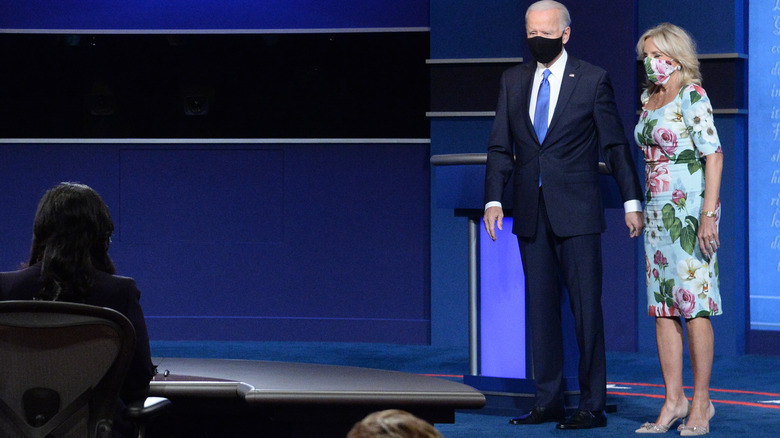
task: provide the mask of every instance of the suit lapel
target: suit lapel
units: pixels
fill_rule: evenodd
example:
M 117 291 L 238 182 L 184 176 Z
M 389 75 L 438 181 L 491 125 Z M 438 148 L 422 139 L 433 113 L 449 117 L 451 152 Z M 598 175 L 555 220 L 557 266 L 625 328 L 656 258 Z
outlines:
M 523 93 L 521 97 L 523 104 L 520 108 L 523 108 L 522 121 L 523 119 L 530 136 L 536 140 L 539 143 L 534 129 L 533 122 L 530 118 L 529 108 L 530 109 L 534 76 L 536 69 L 536 63 L 534 60 L 532 63 L 528 63 L 528 68 L 525 69 L 525 73 L 523 79 L 524 83 L 521 88 Z
M 567 63 L 562 80 L 561 87 L 553 116 L 550 123 L 547 136 L 549 137 L 554 130 L 556 125 L 565 111 L 566 106 L 574 90 L 579 79 L 578 71 L 580 64 L 578 60 L 570 56 Z

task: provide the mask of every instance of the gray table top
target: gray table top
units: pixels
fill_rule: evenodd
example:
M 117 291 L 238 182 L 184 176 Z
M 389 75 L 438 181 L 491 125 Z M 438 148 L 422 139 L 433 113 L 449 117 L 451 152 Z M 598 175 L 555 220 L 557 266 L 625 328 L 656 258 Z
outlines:
M 178 397 L 209 398 L 237 398 L 248 404 L 399 404 L 439 406 L 455 409 L 477 409 L 485 406 L 485 397 L 472 387 L 453 381 L 422 375 L 375 369 L 330 365 L 261 361 L 216 359 L 174 358 L 154 358 L 159 373 L 151 383 L 150 395 L 173 398 Z

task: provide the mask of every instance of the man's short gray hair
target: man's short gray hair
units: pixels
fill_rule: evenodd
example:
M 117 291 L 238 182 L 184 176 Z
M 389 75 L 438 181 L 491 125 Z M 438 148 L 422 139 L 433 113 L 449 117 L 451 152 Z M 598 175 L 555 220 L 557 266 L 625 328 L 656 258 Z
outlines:
M 563 31 L 566 27 L 570 26 L 571 22 L 570 15 L 568 9 L 562 4 L 556 1 L 552 0 L 541 0 L 530 5 L 526 12 L 525 18 L 527 23 L 528 13 L 532 11 L 540 11 L 553 9 L 557 9 L 560 11 L 561 25 L 560 30 Z

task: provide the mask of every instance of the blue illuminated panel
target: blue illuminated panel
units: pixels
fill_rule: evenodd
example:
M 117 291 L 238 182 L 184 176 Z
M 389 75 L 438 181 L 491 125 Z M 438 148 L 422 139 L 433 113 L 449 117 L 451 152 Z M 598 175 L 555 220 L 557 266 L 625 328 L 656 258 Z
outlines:
M 503 231 L 497 230 L 497 239 L 494 243 L 481 225 L 480 242 L 480 375 L 492 377 L 517 378 L 526 378 L 526 337 L 524 277 L 517 239 L 511 232 L 512 218 L 504 218 Z
M 0 19 L 0 29 L 39 30 L 135 30 L 230 30 L 285 31 L 330 29 L 383 28 L 427 28 L 429 20 L 429 2 L 425 0 L 362 0 L 357 2 L 344 0 L 277 0 L 226 2 L 210 0 L 56 0 L 30 0 L 11 2 L 6 0 Z
M 749 81 L 750 85 L 749 98 L 750 106 L 749 129 L 749 216 L 750 304 L 751 330 L 780 330 L 780 19 L 780 5 L 776 0 L 750 1 Z

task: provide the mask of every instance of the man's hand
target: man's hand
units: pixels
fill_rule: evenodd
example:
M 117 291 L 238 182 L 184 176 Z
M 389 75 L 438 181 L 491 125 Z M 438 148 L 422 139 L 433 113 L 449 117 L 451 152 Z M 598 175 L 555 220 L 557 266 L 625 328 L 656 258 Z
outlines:
M 641 236 L 644 225 L 644 218 L 642 212 L 630 212 L 625 214 L 625 221 L 630 233 L 630 237 L 632 238 Z
M 491 207 L 487 209 L 486 208 L 483 219 L 487 231 L 492 240 L 495 241 L 496 239 L 495 226 L 497 222 L 498 230 L 503 230 L 503 209 L 499 207 Z

